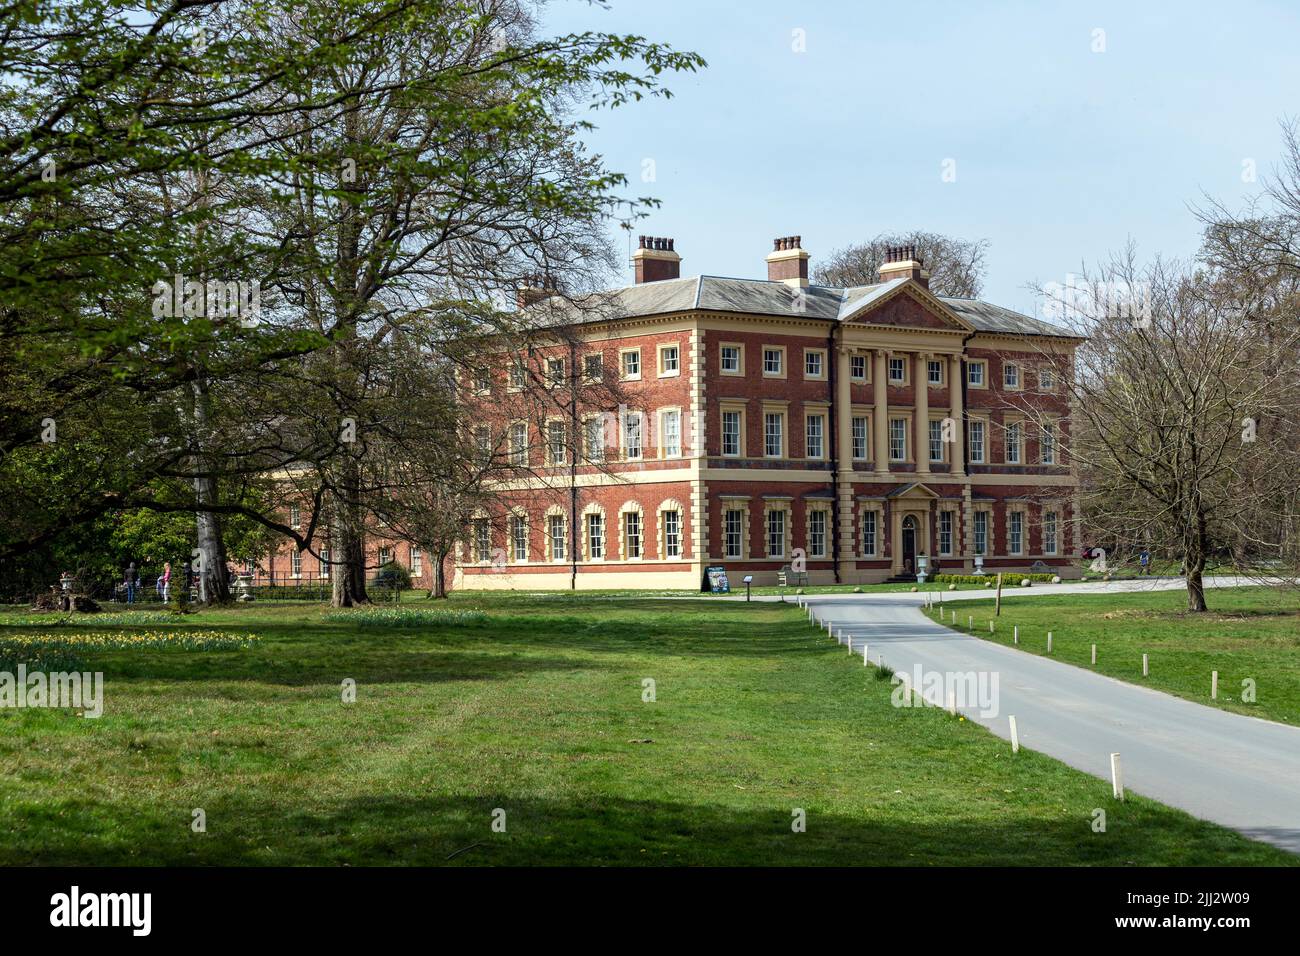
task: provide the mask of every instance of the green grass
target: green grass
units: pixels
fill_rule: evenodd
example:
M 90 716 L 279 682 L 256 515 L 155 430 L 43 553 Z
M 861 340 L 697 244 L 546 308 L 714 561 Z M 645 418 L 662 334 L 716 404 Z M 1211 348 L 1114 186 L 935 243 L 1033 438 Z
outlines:
M 1016 592 L 1005 593 L 994 635 L 988 633 L 988 622 L 994 615 L 993 600 L 961 601 L 944 607 L 958 614 L 957 629 L 966 631 L 968 618 L 973 615 L 975 635 L 1011 646 L 1015 626 L 1019 626 L 1021 651 L 1046 655 L 1046 633 L 1053 632 L 1053 658 L 1091 669 L 1091 644 L 1097 643 L 1097 672 L 1235 712 L 1293 724 L 1300 722 L 1300 598 L 1294 591 L 1264 587 L 1207 590 L 1208 613 L 1187 613 L 1185 590 L 1106 594 L 1031 595 L 1021 599 Z M 1243 702 L 1243 680 L 1255 681 L 1256 702 Z M 1219 699 L 1211 700 L 1211 672 L 1219 671 Z M 1142 653 L 1149 657 L 1149 677 L 1142 674 Z
M 546 864 L 1123 865 L 1296 864 L 1296 858 L 1147 800 L 1112 801 L 1108 784 L 1027 750 L 1013 756 L 1005 742 L 938 709 L 895 709 L 887 674 L 868 668 L 805 623 L 798 609 L 777 603 L 602 600 L 519 594 L 463 597 L 428 608 L 487 612 L 487 623 L 392 629 L 324 618 L 323 608 L 258 605 L 192 615 L 186 627 L 256 632 L 261 640 L 241 649 L 85 649 L 90 664 L 106 673 L 105 716 L 90 721 L 62 711 L 0 710 L 0 865 L 25 864 Z M 356 703 L 343 704 L 339 687 L 348 677 L 356 682 Z M 1090 829 L 1097 806 L 1109 813 L 1106 834 Z M 190 830 L 195 807 L 206 811 L 207 833 Z M 807 812 L 807 832 L 791 832 L 796 807 Z M 490 828 L 496 807 L 507 813 L 504 834 Z M 656 700 L 642 701 L 646 678 L 655 681 Z

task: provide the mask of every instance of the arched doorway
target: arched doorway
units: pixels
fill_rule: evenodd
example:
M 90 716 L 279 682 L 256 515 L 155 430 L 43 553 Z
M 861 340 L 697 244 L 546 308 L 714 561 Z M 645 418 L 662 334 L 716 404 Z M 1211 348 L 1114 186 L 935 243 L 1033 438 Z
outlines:
M 908 575 L 915 573 L 915 565 L 917 537 L 917 519 L 912 515 L 908 515 L 903 518 L 901 527 L 902 537 L 902 556 L 903 572 Z

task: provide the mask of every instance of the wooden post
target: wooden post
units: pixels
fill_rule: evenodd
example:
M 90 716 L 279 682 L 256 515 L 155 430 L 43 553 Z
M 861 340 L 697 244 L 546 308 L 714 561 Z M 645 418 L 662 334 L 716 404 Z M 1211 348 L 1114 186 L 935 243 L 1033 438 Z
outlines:
M 864 666 L 868 666 L 868 649 L 866 643 L 864 643 L 862 651 L 863 651 L 863 662 Z
M 1217 670 L 1212 671 L 1212 699 L 1217 699 L 1218 674 Z
M 1091 662 L 1095 667 L 1097 660 L 1097 646 L 1095 643 L 1091 645 Z
M 973 632 L 973 615 L 968 616 L 968 630 Z
M 1018 625 L 1013 627 L 1013 643 L 1018 645 Z
M 1144 653 L 1142 656 L 1143 677 L 1149 677 L 1149 661 L 1148 654 Z
M 998 571 L 997 578 L 995 610 L 995 616 L 1000 616 L 1002 585 L 1003 573 Z
M 1049 654 L 1052 652 L 1053 638 L 1052 632 L 1049 631 L 1047 634 L 1047 653 Z
M 1111 753 L 1111 760 L 1113 795 L 1115 799 L 1124 801 L 1124 793 L 1121 764 L 1121 757 L 1119 753 Z
M 1009 716 L 1010 735 L 1013 753 L 1018 753 L 1019 747 L 1018 735 L 1016 719 L 1014 715 Z
M 991 635 L 995 632 L 993 620 L 989 620 L 989 631 Z

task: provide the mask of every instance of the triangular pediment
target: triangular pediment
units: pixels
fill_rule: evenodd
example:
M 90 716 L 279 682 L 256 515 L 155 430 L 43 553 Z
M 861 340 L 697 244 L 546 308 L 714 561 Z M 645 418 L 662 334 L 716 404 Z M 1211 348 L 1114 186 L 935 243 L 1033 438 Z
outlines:
M 856 300 L 847 303 L 839 318 L 841 322 L 881 327 L 925 329 L 943 331 L 974 332 L 974 326 L 951 309 L 920 283 L 910 278 L 900 278 L 884 284 Z
M 886 496 L 892 499 L 938 499 L 943 497 L 922 482 L 912 482 L 898 487 Z

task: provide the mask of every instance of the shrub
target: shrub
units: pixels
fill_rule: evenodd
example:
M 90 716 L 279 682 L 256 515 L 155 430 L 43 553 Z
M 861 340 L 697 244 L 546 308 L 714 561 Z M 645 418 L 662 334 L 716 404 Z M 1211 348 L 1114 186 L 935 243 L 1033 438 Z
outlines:
M 383 587 L 392 588 L 402 591 L 411 589 L 412 585 L 410 573 L 406 567 L 395 561 L 390 561 L 379 568 L 376 577 L 376 582 Z
M 959 574 L 941 573 L 933 579 L 938 583 L 980 584 L 990 586 L 996 583 L 996 574 L 977 575 L 973 574 Z M 1044 573 L 1019 574 L 1020 579 L 1035 582 L 1051 582 L 1055 575 Z M 1007 583 L 1005 576 L 1003 584 Z

